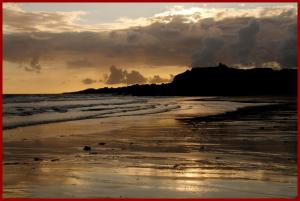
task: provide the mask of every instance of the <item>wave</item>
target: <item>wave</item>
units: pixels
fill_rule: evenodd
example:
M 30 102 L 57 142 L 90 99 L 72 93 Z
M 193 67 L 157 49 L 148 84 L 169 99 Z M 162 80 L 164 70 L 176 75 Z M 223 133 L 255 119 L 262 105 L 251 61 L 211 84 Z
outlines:
M 92 104 L 90 99 L 83 101 L 86 103 L 78 104 L 73 103 L 81 100 L 71 100 L 73 101 L 64 100 L 63 103 L 54 102 L 47 100 L 47 103 L 36 103 L 28 101 L 27 103 L 23 102 L 17 102 L 4 105 L 3 114 L 4 114 L 3 123 L 3 130 L 34 125 L 50 123 L 70 121 L 79 120 L 100 118 L 117 117 L 125 116 L 144 115 L 167 112 L 181 107 L 175 103 L 162 104 L 160 103 L 150 103 L 145 99 L 121 98 L 115 98 L 107 97 L 101 100 L 91 100 L 94 102 L 98 102 Z
M 88 95 L 20 95 L 14 96 L 4 96 L 3 113 L 3 130 L 34 125 L 59 122 L 71 121 L 89 119 L 131 116 L 141 116 L 168 112 L 174 110 L 173 117 L 177 119 L 187 118 L 199 116 L 206 116 L 219 114 L 231 111 L 234 111 L 239 108 L 253 105 L 257 105 L 257 103 L 242 103 L 223 100 L 206 100 L 202 97 L 144 97 L 122 96 L 110 96 Z
M 49 103 L 48 101 L 42 104 L 35 103 L 29 102 L 31 103 L 8 104 L 4 105 L 3 111 L 3 115 L 14 115 L 25 116 L 42 113 L 49 112 L 58 112 L 63 113 L 67 112 L 72 109 L 85 108 L 97 107 L 101 107 L 104 109 L 108 109 L 110 108 L 106 106 L 111 106 L 124 105 L 126 108 L 128 104 L 129 105 L 139 103 L 143 103 L 147 101 L 141 100 L 135 100 L 137 101 L 131 100 L 133 101 L 113 102 L 108 103 L 102 102 L 104 103 L 90 104 L 77 104 L 73 101 L 70 101 L 67 103 L 64 101 L 60 103 Z M 30 106 L 33 105 L 34 103 L 34 106 Z M 88 111 L 88 108 L 87 110 L 84 111 Z

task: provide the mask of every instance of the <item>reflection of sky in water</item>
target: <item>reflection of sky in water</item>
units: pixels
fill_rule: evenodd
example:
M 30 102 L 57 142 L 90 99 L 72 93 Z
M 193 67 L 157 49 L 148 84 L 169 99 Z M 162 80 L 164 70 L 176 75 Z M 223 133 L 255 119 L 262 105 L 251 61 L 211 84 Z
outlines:
M 296 190 L 296 178 L 293 161 L 287 161 L 287 157 L 293 157 L 293 152 L 286 148 L 288 144 L 280 144 L 279 149 L 274 149 L 274 144 L 269 141 L 273 139 L 279 141 L 283 139 L 294 139 L 294 134 L 285 129 L 285 124 L 275 123 L 279 132 L 274 132 L 273 124 L 258 121 L 252 122 L 246 122 L 248 130 L 243 129 L 243 121 L 238 121 L 223 123 L 198 123 L 188 124 L 175 119 L 179 117 L 193 116 L 200 113 L 219 112 L 225 109 L 240 107 L 243 103 L 238 103 L 233 106 L 229 101 L 212 102 L 206 101 L 189 101 L 183 98 L 178 98 L 176 104 L 181 104 L 181 109 L 168 112 L 144 116 L 119 117 L 40 125 L 4 131 L 3 139 L 5 143 L 3 152 L 5 161 L 13 161 L 30 162 L 25 165 L 4 165 L 4 195 L 33 197 L 141 197 L 285 197 L 294 197 Z M 82 145 L 92 144 L 93 150 L 99 153 L 93 156 L 82 152 Z M 46 160 L 34 163 L 31 159 L 37 155 Z M 171 99 L 156 99 L 159 103 L 175 102 Z M 18 145 L 21 136 L 26 136 L 27 140 Z M 106 146 L 99 146 L 98 142 L 107 142 Z M 55 162 L 49 162 L 53 158 L 61 158 Z M 198 151 L 200 146 L 205 146 L 205 150 Z M 241 142 L 250 147 L 240 147 Z M 261 126 L 265 126 L 264 130 L 257 130 Z M 262 149 L 269 145 L 273 149 Z
M 293 196 L 292 192 L 296 192 L 292 184 L 287 183 L 275 184 L 263 181 L 234 179 L 230 180 L 221 180 L 219 176 L 214 179 L 205 179 L 221 174 L 229 175 L 233 174 L 242 176 L 249 173 L 234 171 L 211 170 L 187 169 L 180 170 L 168 169 L 140 168 L 118 168 L 114 167 L 106 168 L 90 165 L 84 168 L 70 168 L 70 166 L 62 166 L 52 167 L 47 164 L 39 166 L 38 173 L 31 175 L 29 180 L 26 178 L 18 178 L 24 182 L 20 182 L 16 187 L 24 190 L 19 190 L 13 193 L 20 196 L 51 197 L 71 197 L 75 196 L 84 197 L 97 197 L 102 196 L 107 197 L 111 196 L 116 197 L 162 197 L 160 196 L 171 197 L 177 196 L 184 197 L 225 197 L 240 197 L 280 197 Z M 254 171 L 258 177 L 264 177 L 264 171 Z M 63 171 L 68 168 L 68 172 Z M 38 189 L 36 184 L 39 184 Z

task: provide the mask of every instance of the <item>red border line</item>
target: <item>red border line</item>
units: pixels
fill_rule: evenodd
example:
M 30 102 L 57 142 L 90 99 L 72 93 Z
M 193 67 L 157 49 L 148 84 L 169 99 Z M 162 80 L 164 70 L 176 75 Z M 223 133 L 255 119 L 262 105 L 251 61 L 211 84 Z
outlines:
M 300 170 L 299 169 L 299 165 L 300 163 L 298 158 L 300 154 L 299 142 L 300 140 L 299 132 L 300 124 L 298 118 L 299 120 L 300 110 L 300 106 L 299 101 L 300 97 L 299 90 L 300 83 L 299 79 L 300 73 L 298 68 L 299 68 L 300 61 L 299 60 L 300 49 L 299 32 L 299 20 L 300 18 L 298 13 L 297 30 L 297 53 L 298 65 L 297 67 L 298 71 L 297 82 L 298 80 L 297 87 L 297 168 L 298 172 L 297 177 L 297 190 L 298 188 L 297 195 L 298 200 L 299 198 L 300 191 L 299 184 L 300 184 L 299 179 Z M 299 11 L 300 6 L 298 2 L 297 9 Z
M 0 168 L 1 172 L 0 176 L 1 180 L 1 186 L 0 193 L 2 199 L 3 197 L 3 187 L 2 189 L 3 183 L 2 185 L 3 180 L 2 175 L 3 177 L 3 167 L 2 163 Z M 2 71 L 3 67 L 2 69 L 3 62 L 1 62 L 1 67 L 0 71 L 1 79 L 1 95 L 2 93 L 3 95 L 3 73 Z M 3 6 L 1 2 L 1 17 L 0 15 L 1 21 L 1 36 L 3 36 L 3 29 L 2 22 L 3 24 L 2 17 L 3 10 L 2 8 Z M 1 130 L 1 137 L 0 135 L 1 148 L 0 161 L 3 162 L 2 157 L 2 128 Z M 0 100 L 1 104 L 0 111 L 1 109 L 1 116 L 2 114 L 2 95 L 1 96 Z M 2 41 L 1 39 L 1 43 L 0 54 L 2 58 Z M 0 121 L 1 129 L 2 127 L 2 119 L 1 117 Z
M 3 180 L 3 167 L 2 163 L 0 168 L 1 170 L 1 174 L 0 176 L 1 180 L 0 185 L 1 183 L 1 191 L 0 189 L 1 200 L 3 197 L 3 182 L 2 184 Z M 1 94 L 2 94 L 3 94 L 3 63 L 2 61 L 1 63 L 1 67 L 0 71 L 1 77 Z M 2 26 L 3 20 L 2 21 L 3 6 L 1 2 L 1 17 L 0 15 L 1 21 L 1 36 L 3 36 L 3 24 Z M 1 130 L 1 137 L 0 135 L 1 148 L 0 161 L 3 162 L 2 155 L 2 128 Z M 2 95 L 1 96 L 0 100 L 1 104 L 0 111 L 1 109 L 1 116 L 2 114 Z M 1 49 L 0 47 L 1 56 L 2 58 L 2 39 L 1 41 Z M 2 117 L 0 121 L 1 129 L 2 127 Z M 3 61 L 3 59 L 1 60 Z
M 238 1 L 230 0 L 218 0 L 214 1 L 196 0 L 188 0 L 184 1 L 180 0 L 161 0 L 163 1 L 157 0 L 108 0 L 89 0 L 85 1 L 81 0 L 2 0 L 2 2 L 7 3 L 11 2 L 11 3 L 15 2 L 17 3 L 18 2 L 23 3 L 21 2 L 33 3 L 38 2 L 42 3 L 47 2 L 53 2 L 58 3 L 69 2 L 88 3 L 94 2 L 111 3 L 120 3 L 122 2 L 127 3 L 134 2 L 141 3 L 145 2 L 150 3 L 170 3 L 174 2 L 183 3 L 220 3 L 225 2 L 230 3 L 228 2 L 237 3 L 266 3 L 291 3 L 295 3 L 299 1 L 297 0 L 284 0 L 286 1 L 278 0 L 266 0 L 262 1 L 256 0 L 242 0 Z
M 257 0 L 238 0 L 240 1 L 226 0 L 207 1 L 203 0 L 189 0 L 185 1 L 181 0 L 162 0 L 164 1 L 156 0 L 93 0 L 89 0 L 85 1 L 81 0 L 1 0 L 1 17 L 1 36 L 3 36 L 3 3 L 52 3 L 65 3 L 69 2 L 82 3 L 91 3 L 95 2 L 104 3 L 143 3 L 170 3 L 174 2 L 183 3 L 227 3 L 264 3 L 298 3 L 298 11 L 300 7 L 298 1 L 299 0 L 265 0 L 261 1 Z M 61 201 L 84 200 L 98 200 L 102 201 L 107 200 L 123 200 L 132 201 L 143 200 L 147 201 L 152 200 L 168 200 L 189 201 L 193 200 L 208 201 L 216 201 L 220 200 L 224 201 L 235 200 L 251 201 L 255 200 L 270 201 L 294 201 L 300 200 L 299 197 L 300 192 L 299 183 L 299 175 L 297 178 L 297 198 L 259 198 L 260 199 L 254 198 L 203 198 L 180 199 L 170 198 L 158 199 L 132 198 L 126 199 L 112 198 L 108 199 L 98 198 L 54 198 L 56 199 L 50 198 L 3 198 L 3 165 L 1 165 L 0 186 L 1 186 L 0 195 L 1 200 L 12 201 L 21 201 L 28 200 L 32 201 L 57 200 Z M 1 94 L 3 94 L 3 62 L 1 63 L 1 67 L 0 72 L 2 81 L 1 84 Z M 298 100 L 300 99 L 300 94 L 298 92 L 297 96 L 297 118 L 299 118 L 300 110 L 300 105 Z M 299 143 L 300 139 L 300 136 L 298 135 L 300 127 L 299 121 L 297 121 L 297 139 Z M 297 51 L 297 56 L 299 59 L 300 49 L 300 41 L 297 39 L 297 44 L 298 46 Z M 3 45 L 3 41 L 1 39 L 1 47 L 0 49 L 2 60 L 3 61 Z M 297 157 L 299 156 L 300 152 L 299 144 L 297 143 Z M 297 93 L 299 90 L 300 83 L 299 79 L 300 73 L 298 70 L 298 88 Z M 2 95 L 0 99 L 1 105 L 1 115 L 2 113 L 2 108 L 3 98 Z M 2 129 L 1 131 L 0 141 L 2 146 L 3 139 L 2 136 Z M 2 150 L 1 148 L 0 160 L 2 163 Z M 3 122 L 1 117 L 0 124 L 2 128 Z M 298 175 L 300 174 L 300 169 L 298 168 Z M 298 28 L 298 39 L 299 37 L 299 25 Z M 298 159 L 297 165 L 299 166 L 300 163 Z M 298 58 L 298 67 L 300 63 Z M 298 22 L 300 18 L 298 14 Z

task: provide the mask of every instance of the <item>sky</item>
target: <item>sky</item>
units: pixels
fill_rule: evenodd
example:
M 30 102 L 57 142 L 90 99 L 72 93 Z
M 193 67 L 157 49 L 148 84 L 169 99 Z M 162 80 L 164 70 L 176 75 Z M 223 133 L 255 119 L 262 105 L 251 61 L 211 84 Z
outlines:
M 7 94 L 57 93 L 82 90 L 88 88 L 115 87 L 137 84 L 163 83 L 170 82 L 175 75 L 194 67 L 201 67 L 214 66 L 221 62 L 237 68 L 256 68 L 269 67 L 277 69 L 297 67 L 297 3 L 292 3 L 3 3 L 3 92 Z

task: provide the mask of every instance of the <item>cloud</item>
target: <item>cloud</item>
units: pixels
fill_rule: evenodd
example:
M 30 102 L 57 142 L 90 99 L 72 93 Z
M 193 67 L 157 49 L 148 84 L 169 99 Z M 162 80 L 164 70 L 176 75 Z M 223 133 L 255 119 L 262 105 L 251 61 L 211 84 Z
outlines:
M 39 58 L 37 57 L 33 57 L 28 66 L 24 66 L 24 69 L 29 72 L 33 72 L 40 73 L 41 69 L 41 65 L 39 63 Z
M 283 66 L 290 67 L 296 67 L 297 65 L 297 24 L 292 24 L 288 26 L 288 28 L 287 32 L 288 38 L 284 41 L 283 42 L 280 47 L 279 59 L 279 63 Z
M 283 67 L 291 67 L 296 66 L 297 47 L 296 36 L 297 18 L 296 8 L 285 7 L 281 8 L 240 9 L 232 13 L 225 10 L 203 10 L 195 9 L 183 10 L 179 8 L 174 12 L 154 16 L 146 19 L 152 23 L 143 26 L 129 27 L 120 30 L 102 31 L 91 31 L 83 25 L 78 33 L 74 28 L 68 29 L 70 22 L 74 24 L 75 20 L 66 19 L 64 14 L 55 12 L 49 13 L 49 19 L 44 12 L 35 22 L 25 16 L 37 15 L 34 13 L 22 11 L 14 11 L 16 15 L 20 12 L 24 18 L 23 22 L 20 16 L 13 17 L 18 20 L 13 22 L 12 18 L 4 18 L 4 26 L 10 26 L 11 33 L 4 32 L 3 41 L 3 60 L 30 67 L 33 59 L 38 58 L 37 66 L 43 72 L 41 64 L 52 62 L 50 66 L 58 66 L 54 64 L 62 64 L 67 67 L 78 68 L 86 67 L 107 69 L 112 63 L 118 66 L 147 67 L 156 66 L 205 66 L 220 62 L 230 65 L 251 65 L 259 67 L 264 63 L 272 61 L 279 63 Z M 112 84 L 118 83 L 145 82 L 137 71 L 132 73 L 122 69 L 114 68 L 113 75 L 107 82 Z M 52 30 L 35 28 L 40 19 L 48 21 L 54 18 L 64 22 L 61 26 L 52 25 L 53 29 L 60 31 L 56 33 Z M 13 32 L 12 30 L 18 28 L 20 23 L 20 30 Z M 52 14 L 61 16 L 52 18 Z
M 158 75 L 154 75 L 154 76 L 149 78 L 148 81 L 148 82 L 153 84 L 160 83 L 166 83 L 171 82 L 174 76 L 172 75 L 171 74 L 169 79 L 167 78 L 163 78 Z
M 267 68 L 280 69 L 280 64 L 278 62 L 270 61 L 271 62 L 266 62 L 262 64 L 263 69 L 264 68 Z
M 124 70 L 113 65 L 113 66 L 110 67 L 110 72 L 107 77 L 106 82 L 106 84 L 142 84 L 147 82 L 147 78 L 145 78 L 142 74 L 137 71 L 133 70 L 131 72 L 127 72 L 127 70 Z
M 106 83 L 109 84 L 115 84 L 126 83 L 126 77 L 127 71 L 122 69 L 120 69 L 116 67 L 114 65 L 110 67 L 110 72 L 107 78 Z
M 157 14 L 151 18 L 152 22 L 163 22 L 167 23 L 171 21 L 175 17 L 183 17 L 184 21 L 188 23 L 206 19 L 213 19 L 216 21 L 221 21 L 227 18 L 252 18 L 271 17 L 281 15 L 295 15 L 296 10 L 294 5 L 287 6 L 265 7 L 254 7 L 250 8 L 251 4 L 246 7 L 243 6 L 239 8 L 215 8 L 193 7 L 186 8 L 183 6 L 176 6 L 172 7 L 167 11 Z
M 247 64 L 247 63 L 251 62 L 249 55 L 250 55 L 255 47 L 256 43 L 256 37 L 260 29 L 260 25 L 258 21 L 256 19 L 252 19 L 247 26 L 240 29 L 238 33 L 239 39 L 237 43 L 233 45 L 233 49 L 235 49 L 237 57 L 239 58 L 239 62 Z
M 94 64 L 87 60 L 83 59 L 78 59 L 80 60 L 71 60 L 66 62 L 67 66 L 70 68 L 81 68 L 88 67 L 92 67 Z
M 129 73 L 127 73 L 126 78 L 126 84 L 142 84 L 147 82 L 147 78 L 145 78 L 142 74 L 137 71 L 134 70 Z
M 80 10 L 74 11 L 64 12 L 58 11 L 54 12 L 46 11 L 26 11 L 22 8 L 22 4 L 12 3 L 3 3 L 3 18 L 4 24 L 3 28 L 5 33 L 35 32 L 49 32 L 53 33 L 70 32 L 84 32 L 89 31 L 93 32 L 115 30 L 120 29 L 124 29 L 129 27 L 138 26 L 146 26 L 152 23 L 150 19 L 141 17 L 141 18 L 132 19 L 125 17 L 121 17 L 113 22 L 109 23 L 89 24 L 82 24 L 82 17 L 89 13 Z
M 223 46 L 224 46 L 224 42 L 222 39 L 209 37 L 207 38 L 205 38 L 204 41 L 203 47 L 199 52 L 195 53 L 192 57 L 192 67 L 205 66 L 212 66 L 216 65 L 217 62 L 218 64 L 217 58 L 218 54 Z
M 155 75 L 152 77 L 147 78 L 139 72 L 135 70 L 133 70 L 129 72 L 128 71 L 117 67 L 113 65 L 113 66 L 110 67 L 110 71 L 108 75 L 105 76 L 106 84 L 126 84 L 130 85 L 135 84 L 139 84 L 152 83 L 150 84 L 159 83 L 164 83 L 171 82 L 174 77 L 174 76 L 170 74 L 170 78 L 169 79 L 160 77 L 159 75 Z
M 170 76 L 170 82 L 172 82 L 175 76 L 172 74 L 168 75 Z
M 89 85 L 97 82 L 98 81 L 90 78 L 85 78 L 87 79 L 83 79 L 82 82 L 84 84 Z
M 39 32 L 43 31 L 52 32 L 77 31 L 81 30 L 86 26 L 81 26 L 75 23 L 79 18 L 81 16 L 85 14 L 85 13 L 81 11 L 65 12 L 56 12 L 34 11 L 30 12 L 22 10 L 21 5 L 8 3 L 4 3 L 3 11 L 4 31 L 5 33 L 14 32 Z
M 22 11 L 22 9 L 20 5 L 21 4 L 13 3 L 4 3 L 3 6 L 4 11 L 5 10 L 18 11 Z
M 56 12 L 34 11 L 26 11 L 22 8 L 22 4 L 12 3 L 3 3 L 4 32 L 40 32 L 45 31 L 55 33 L 70 31 L 82 32 L 93 31 L 91 32 L 108 31 L 126 29 L 136 27 L 144 27 L 156 23 L 167 23 L 171 22 L 176 18 L 181 18 L 186 23 L 191 23 L 206 19 L 213 19 L 216 21 L 220 21 L 231 18 L 264 18 L 277 16 L 290 17 L 297 15 L 297 11 L 296 6 L 292 4 L 288 6 L 264 7 L 233 8 L 216 8 L 192 7 L 185 8 L 184 6 L 176 6 L 170 7 L 167 11 L 159 13 L 149 17 L 130 18 L 126 17 L 121 17 L 109 23 L 87 24 L 82 23 L 85 15 L 90 14 L 80 10 L 69 12 Z

